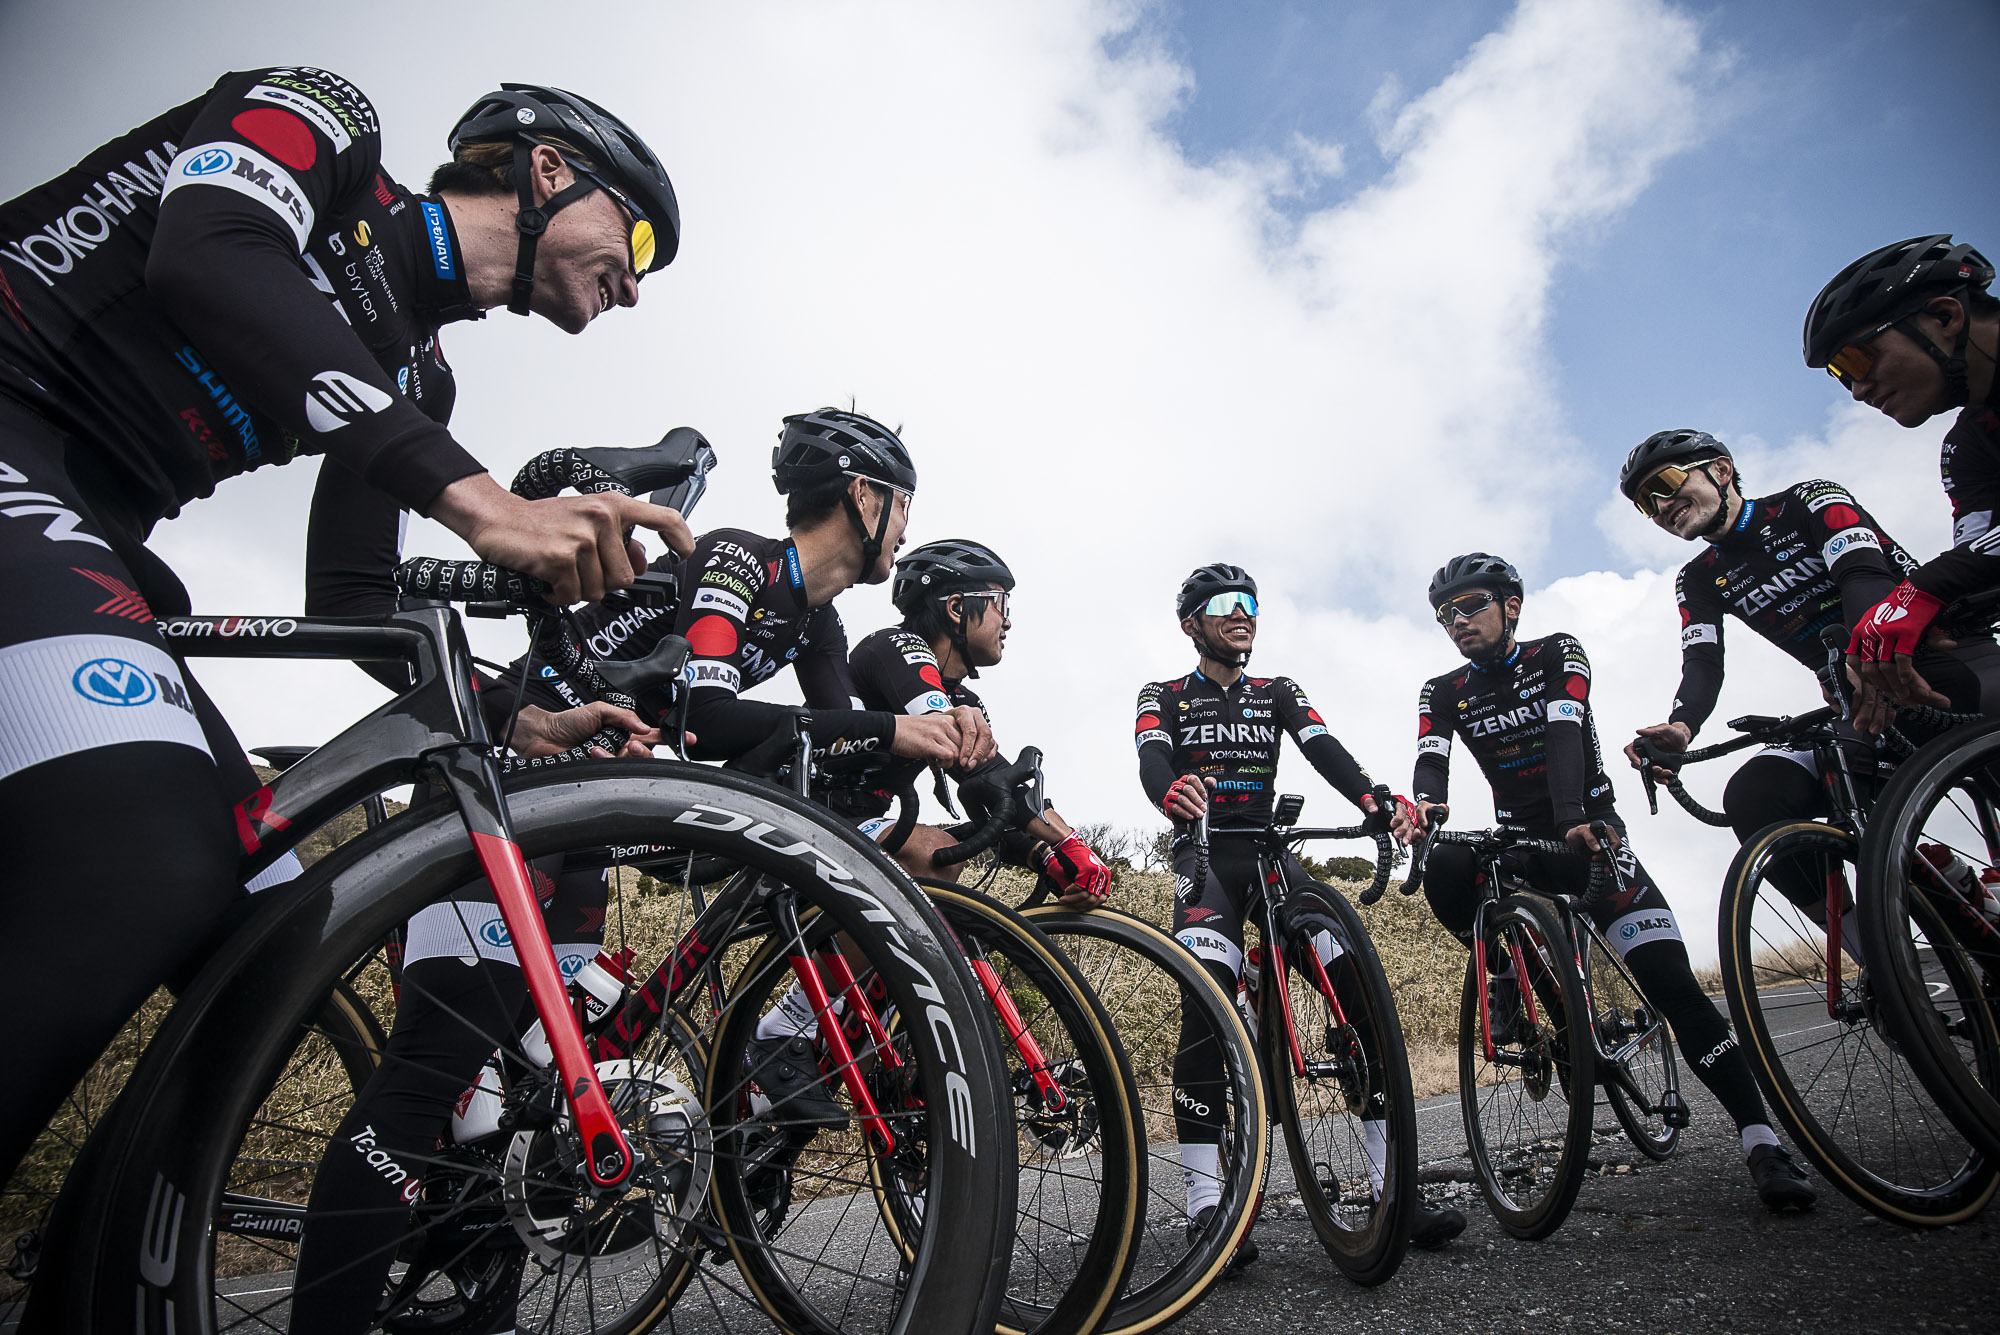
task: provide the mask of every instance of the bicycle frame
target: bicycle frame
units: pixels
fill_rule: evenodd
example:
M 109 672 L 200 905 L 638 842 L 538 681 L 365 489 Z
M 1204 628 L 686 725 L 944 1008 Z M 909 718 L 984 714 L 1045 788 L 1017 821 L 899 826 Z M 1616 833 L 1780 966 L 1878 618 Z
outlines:
M 457 615 L 445 607 L 397 612 L 377 623 L 328 618 L 173 617 L 161 623 L 162 633 L 183 657 L 402 661 L 411 667 L 415 684 L 237 804 L 234 815 L 244 854 L 239 876 L 246 881 L 340 812 L 389 787 L 435 778 L 453 798 L 507 929 L 573 1111 L 589 1178 L 599 1187 L 616 1187 L 628 1179 L 637 1161 L 599 1084 L 559 970 L 527 869 L 507 818 L 497 758 L 479 709 L 473 660 Z

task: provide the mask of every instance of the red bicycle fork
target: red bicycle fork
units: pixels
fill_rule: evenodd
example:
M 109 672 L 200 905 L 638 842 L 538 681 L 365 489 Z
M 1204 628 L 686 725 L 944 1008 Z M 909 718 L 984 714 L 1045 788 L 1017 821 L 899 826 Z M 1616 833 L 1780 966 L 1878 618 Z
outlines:
M 842 1026 L 832 1012 L 832 1002 L 818 969 L 810 957 L 796 950 L 789 957 L 793 971 L 819 1021 L 819 1033 L 859 1116 L 868 1127 L 868 1133 L 878 1153 L 886 1155 L 895 1151 L 896 1140 L 860 1073 L 855 1056 Z M 860 1008 L 873 1012 L 863 1000 Z
M 1050 1072 L 1044 1054 L 992 966 L 983 958 L 969 957 L 970 964 L 1001 1020 L 1004 1028 L 1042 1097 L 1045 1111 L 1060 1111 L 1067 1103 L 1063 1089 Z

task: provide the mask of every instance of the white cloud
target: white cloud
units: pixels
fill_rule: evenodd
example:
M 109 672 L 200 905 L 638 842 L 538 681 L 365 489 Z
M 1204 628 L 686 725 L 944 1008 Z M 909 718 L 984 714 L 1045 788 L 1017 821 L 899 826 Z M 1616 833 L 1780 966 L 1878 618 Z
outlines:
M 307 58 L 347 73 L 382 105 L 390 168 L 419 184 L 455 115 L 493 80 L 539 78 L 590 93 L 642 128 L 672 168 L 687 220 L 682 258 L 646 283 L 643 303 L 577 340 L 501 315 L 444 335 L 461 386 L 455 432 L 501 476 L 554 443 L 643 443 L 683 421 L 708 432 L 724 462 L 696 525 L 778 526 L 766 455 L 782 414 L 848 398 L 904 427 L 924 478 L 911 537 L 978 536 L 1014 562 L 1022 582 L 1008 663 L 981 679 L 1003 743 L 1048 751 L 1052 792 L 1072 820 L 1146 820 L 1128 745 L 1136 686 L 1189 665 L 1167 608 L 1187 568 L 1217 558 L 1250 565 L 1268 592 L 1259 668 L 1298 676 L 1363 763 L 1400 788 L 1407 783 L 1416 687 L 1454 659 L 1420 605 L 1429 569 L 1468 547 L 1504 551 L 1544 584 L 1552 528 L 1597 512 L 1567 486 L 1579 449 L 1566 433 L 1543 338 L 1555 276 L 1644 189 L 1664 160 L 1699 143 L 1715 58 L 1692 17 L 1657 0 L 1528 0 L 1431 89 L 1384 88 L 1373 105 L 1390 170 L 1365 191 L 1288 223 L 1273 201 L 1305 174 L 1339 171 L 1336 144 L 1294 144 L 1293 162 L 1190 163 L 1168 132 L 1191 76 L 1142 35 L 1108 54 L 1104 43 L 1147 17 L 1135 5 L 1043 2 L 978 7 L 860 3 L 572 8 L 562 29 L 535 6 L 488 6 L 476 25 L 437 7 L 383 16 L 231 4 L 177 9 L 101 4 L 0 22 L 0 70 L 23 105 L 72 106 L 61 82 L 93 70 L 91 107 L 26 137 L 36 155 L 0 166 L 6 193 L 199 87 L 222 66 Z M 235 481 L 156 535 L 207 611 L 297 608 L 306 468 Z M 1531 599 L 1528 630 L 1573 629 L 1596 654 L 1606 741 L 1661 712 L 1677 660 L 1669 594 L 1656 573 L 1561 580 Z M 202 669 L 249 742 L 321 740 L 378 696 L 346 667 L 287 670 L 286 682 L 216 664 Z M 883 590 L 859 590 L 841 605 L 857 635 L 891 618 Z M 1285 781 L 1331 817 L 1333 800 L 1294 757 Z M 441 530 L 418 523 L 410 550 L 451 551 Z M 508 652 L 499 630 L 479 627 L 487 652 Z M 1651 567 L 1680 556 L 1632 548 Z

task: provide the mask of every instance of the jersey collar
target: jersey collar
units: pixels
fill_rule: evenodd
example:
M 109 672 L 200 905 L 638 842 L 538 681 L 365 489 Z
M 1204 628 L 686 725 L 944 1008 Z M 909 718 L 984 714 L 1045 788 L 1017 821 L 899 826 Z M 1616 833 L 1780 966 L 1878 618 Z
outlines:
M 441 201 L 427 196 L 414 196 L 415 207 L 405 213 L 405 223 L 415 231 L 419 257 L 414 266 L 417 305 L 433 313 L 440 321 L 484 318 L 484 311 L 472 306 L 464 262 L 449 209 Z

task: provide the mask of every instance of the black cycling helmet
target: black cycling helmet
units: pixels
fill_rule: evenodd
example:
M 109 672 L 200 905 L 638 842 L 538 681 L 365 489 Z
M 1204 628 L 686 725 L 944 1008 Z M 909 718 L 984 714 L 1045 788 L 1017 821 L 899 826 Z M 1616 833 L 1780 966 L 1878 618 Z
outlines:
M 1621 470 L 1618 486 L 1626 499 L 1636 503 L 1636 488 L 1663 465 L 1727 458 L 1734 462 L 1729 448 L 1707 432 L 1682 428 L 1654 433 L 1632 449 Z
M 1176 600 L 1177 618 L 1185 619 L 1210 598 L 1218 594 L 1234 591 L 1248 592 L 1254 599 L 1257 593 L 1257 583 L 1241 567 L 1223 563 L 1215 563 L 1198 568 L 1183 582 Z
M 1473 552 L 1453 558 L 1436 571 L 1429 584 L 1429 601 L 1433 609 L 1449 598 L 1474 589 L 1489 590 L 1501 596 L 1524 597 L 1524 586 L 1518 570 L 1502 558 L 1481 552 Z
M 1876 250 L 1847 266 L 1817 295 L 1808 311 L 1803 328 L 1803 354 L 1808 367 L 1823 368 L 1844 343 L 1868 329 L 1898 323 L 1935 296 L 1951 295 L 1968 288 L 1983 292 L 1995 278 L 1994 265 L 1970 245 L 1954 244 L 1949 233 L 1905 240 Z M 1949 356 L 1919 335 L 1914 338 L 1942 368 L 1958 402 L 1964 402 L 1966 391 L 1963 355 L 1966 331 L 1962 331 L 1957 346 Z
M 654 249 L 650 261 L 639 271 L 642 275 L 666 266 L 676 256 L 680 239 L 680 219 L 676 195 L 665 169 L 647 145 L 624 122 L 590 100 L 553 87 L 508 83 L 478 99 L 457 122 L 447 140 L 453 154 L 462 144 L 499 141 L 515 143 L 515 173 L 520 205 L 516 220 L 520 243 L 510 311 L 527 315 L 535 248 L 553 213 L 596 188 L 605 188 L 629 211 L 652 227 Z M 565 141 L 591 157 L 591 166 L 572 163 L 580 179 L 539 208 L 534 206 L 527 161 L 532 144 Z
M 949 539 L 924 544 L 897 561 L 891 590 L 892 602 L 898 611 L 908 616 L 924 599 L 995 585 L 1010 592 L 1017 581 L 1002 559 L 989 548 L 971 540 Z
M 774 486 L 782 494 L 811 489 L 851 475 L 879 485 L 913 495 L 918 477 L 907 450 L 895 432 L 866 415 L 824 407 L 815 411 L 787 417 L 772 456 Z M 842 503 L 862 543 L 865 568 L 872 568 L 881 552 L 892 507 L 884 503 L 876 530 L 870 534 L 851 495 L 843 494 Z

